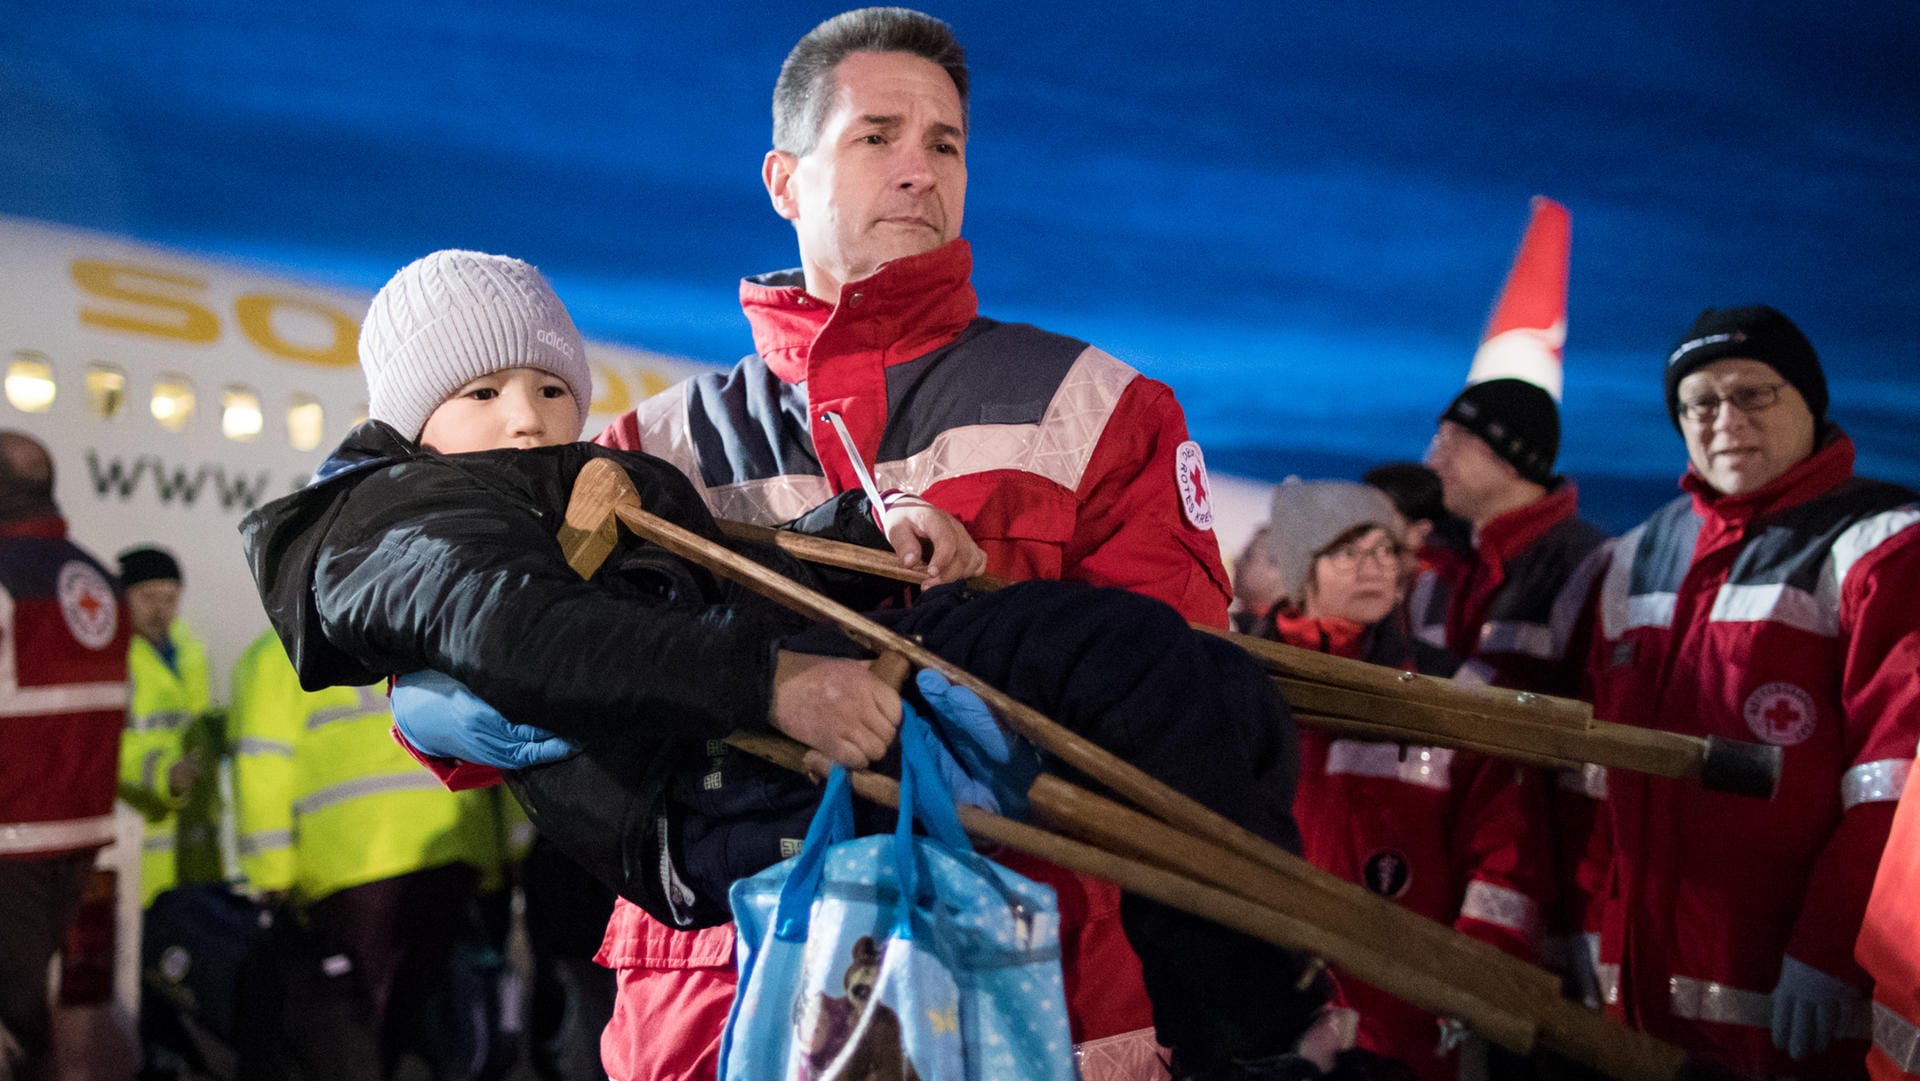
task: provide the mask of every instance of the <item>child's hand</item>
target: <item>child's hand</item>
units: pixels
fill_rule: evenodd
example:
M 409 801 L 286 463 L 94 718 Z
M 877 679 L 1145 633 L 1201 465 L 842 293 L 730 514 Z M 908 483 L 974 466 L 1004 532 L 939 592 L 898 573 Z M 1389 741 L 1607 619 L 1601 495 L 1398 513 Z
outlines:
M 579 747 L 538 727 L 512 723 L 458 681 L 439 672 L 423 671 L 403 675 L 396 681 L 391 703 L 396 727 L 413 747 L 431 756 L 464 760 L 505 769 L 518 769 L 557 761 L 579 753 Z
M 916 495 L 891 495 L 881 516 L 882 527 L 887 540 L 907 568 L 919 568 L 924 560 L 926 577 L 924 585 L 929 587 L 978 575 L 986 571 L 987 557 L 956 518 Z
M 868 671 L 869 661 L 824 657 L 781 650 L 778 654 L 774 680 L 771 722 L 776 729 L 810 748 L 809 768 L 824 774 L 826 764 L 835 763 L 861 769 L 883 756 L 892 744 L 900 722 L 901 702 L 898 693 Z
M 1030 814 L 1028 791 L 1044 766 L 1039 753 L 1027 740 L 1003 729 L 986 705 L 973 692 L 950 683 L 939 671 L 923 669 L 916 675 L 916 686 L 930 708 L 931 719 L 964 773 L 990 792 L 991 806 L 968 795 L 974 790 L 955 786 L 956 800 L 975 803 L 1008 817 L 1026 821 Z

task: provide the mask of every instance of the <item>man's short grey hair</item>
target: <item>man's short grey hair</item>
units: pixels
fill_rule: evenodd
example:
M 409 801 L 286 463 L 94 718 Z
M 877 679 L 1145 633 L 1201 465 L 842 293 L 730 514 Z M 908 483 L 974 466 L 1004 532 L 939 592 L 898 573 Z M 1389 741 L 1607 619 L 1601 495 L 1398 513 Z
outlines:
M 964 51 L 945 22 L 914 10 L 896 7 L 869 7 L 842 13 L 816 26 L 795 45 L 781 67 L 773 97 L 773 146 L 778 150 L 802 156 L 812 151 L 837 90 L 834 69 L 854 52 L 905 52 L 939 64 L 952 78 L 962 106 L 962 122 L 965 126 L 969 83 Z

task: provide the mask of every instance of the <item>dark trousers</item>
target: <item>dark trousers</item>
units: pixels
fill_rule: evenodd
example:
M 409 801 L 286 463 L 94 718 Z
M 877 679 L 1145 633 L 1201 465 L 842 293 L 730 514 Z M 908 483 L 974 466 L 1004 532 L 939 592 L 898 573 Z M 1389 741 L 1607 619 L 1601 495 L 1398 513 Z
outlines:
M 479 873 L 466 864 L 449 864 L 343 889 L 312 904 L 307 914 L 319 939 L 343 951 L 355 966 L 368 1008 L 367 1024 L 377 1040 L 388 1075 L 404 1050 L 421 1051 L 438 1077 L 444 1075 L 435 1060 L 442 1057 L 423 1048 L 421 1042 L 445 1036 L 443 1018 L 436 1016 L 432 1004 L 443 1001 L 454 967 L 456 949 L 472 932 Z
M 615 893 L 542 837 L 537 837 L 523 865 L 526 928 L 533 966 L 528 1029 L 533 1070 L 544 1081 L 602 1081 L 607 1075 L 599 1054 L 599 1037 L 613 1016 L 617 987 L 614 973 L 593 963 L 615 904 Z
M 95 861 L 93 850 L 46 859 L 0 860 L 0 1034 L 0 1075 L 31 1079 L 46 1069 L 51 1040 L 47 974 L 51 960 L 60 948 L 78 910 Z M 18 1045 L 17 1051 L 7 1047 L 7 1036 Z

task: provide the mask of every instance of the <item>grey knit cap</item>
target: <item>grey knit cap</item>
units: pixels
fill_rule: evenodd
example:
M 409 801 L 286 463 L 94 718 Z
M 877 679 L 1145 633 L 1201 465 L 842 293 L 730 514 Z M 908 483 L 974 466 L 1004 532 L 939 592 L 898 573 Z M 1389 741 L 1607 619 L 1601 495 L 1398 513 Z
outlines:
M 1267 540 L 1270 559 L 1279 568 L 1288 597 L 1298 602 L 1302 598 L 1307 577 L 1313 558 L 1349 530 L 1361 525 L 1378 525 L 1393 533 L 1397 541 L 1405 523 L 1387 495 L 1370 485 L 1341 481 L 1305 481 L 1290 476 L 1274 490 Z
M 417 439 L 433 411 L 464 384 L 485 375 L 518 367 L 538 368 L 567 382 L 584 426 L 592 394 L 592 379 L 582 339 L 563 304 L 537 269 L 519 259 L 464 250 L 441 250 L 401 268 L 376 294 L 360 330 L 357 350 L 368 384 L 369 418 L 387 423 L 409 439 Z

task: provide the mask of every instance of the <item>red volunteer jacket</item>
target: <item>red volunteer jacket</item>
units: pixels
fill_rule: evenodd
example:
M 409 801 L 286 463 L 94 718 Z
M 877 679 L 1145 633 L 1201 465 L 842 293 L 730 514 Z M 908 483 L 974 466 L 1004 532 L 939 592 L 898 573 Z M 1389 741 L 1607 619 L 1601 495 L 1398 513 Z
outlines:
M 1545 832 L 1522 827 L 1546 814 L 1542 789 L 1513 764 L 1454 749 L 1335 738 L 1315 728 L 1301 729 L 1301 773 L 1294 807 L 1308 861 L 1427 917 L 1528 960 L 1536 957 L 1539 901 L 1550 884 Z M 1367 984 L 1342 975 L 1342 995 L 1360 1014 L 1360 1047 L 1406 1062 L 1426 1081 L 1451 1081 L 1460 1068 L 1454 1058 L 1438 1056 L 1438 1018 Z M 1412 657 L 1381 657 L 1359 625 L 1343 620 L 1316 621 L 1280 615 L 1276 617 L 1278 640 L 1304 648 L 1413 666 Z M 1432 674 L 1446 675 L 1451 663 L 1423 666 Z
M 1230 588 L 1213 533 L 1205 467 L 1171 390 L 1082 341 L 978 316 L 968 244 L 958 239 L 938 250 L 887 264 L 869 278 L 845 287 L 837 307 L 808 296 L 797 270 L 745 280 L 741 298 L 757 350 L 727 373 L 697 377 L 649 399 L 601 432 L 600 443 L 665 457 L 694 481 L 716 516 L 769 525 L 789 520 L 859 482 L 824 413 L 839 412 L 880 487 L 915 491 L 960 520 L 988 556 L 990 573 L 1011 578 L 1066 578 L 1125 588 L 1164 600 L 1193 620 L 1224 628 Z M 731 925 L 692 933 L 670 931 L 624 901 L 617 906 L 599 960 L 622 973 L 621 1000 L 601 1046 L 605 1065 L 619 1079 L 709 1077 L 733 982 Z M 1089 1078 L 1141 1076 L 1154 1048 L 1150 1040 L 1120 1038 L 1151 1027 L 1151 1011 L 1118 919 L 1119 890 L 1109 884 L 1008 853 L 1002 862 L 1057 889 L 1063 918 L 1063 957 L 1075 1040 L 1092 1046 L 1082 1066 Z
M 1538 693 L 1569 695 L 1577 688 L 1581 659 L 1568 653 L 1576 639 L 1581 600 L 1588 594 L 1587 559 L 1605 540 L 1601 531 L 1578 516 L 1577 487 L 1564 479 L 1540 501 L 1495 518 L 1479 531 L 1469 561 L 1441 551 L 1434 568 L 1419 577 L 1407 604 L 1420 640 L 1442 647 L 1463 663 L 1457 678 Z M 1571 934 L 1580 929 L 1588 886 L 1580 879 L 1580 858 L 1592 829 L 1596 798 L 1604 789 L 1604 772 L 1591 768 L 1585 772 L 1561 771 L 1550 788 L 1545 777 L 1531 777 L 1525 784 L 1542 786 L 1548 813 L 1511 820 L 1517 850 L 1542 853 L 1555 870 L 1533 896 L 1544 905 L 1537 918 L 1541 959 L 1551 967 L 1564 967 Z
M 1687 492 L 1617 541 L 1598 593 L 1598 623 L 1588 667 L 1598 717 L 1697 735 L 1764 740 L 1786 750 L 1779 795 L 1764 802 L 1622 771 L 1609 773 L 1606 805 L 1610 854 L 1601 906 L 1601 984 L 1609 1008 L 1642 1028 L 1753 1075 L 1849 1076 L 1859 1073 L 1867 1034 L 1866 975 L 1853 960 L 1854 944 L 1899 791 L 1920 735 L 1920 510 L 1909 490 L 1853 476 L 1853 443 L 1838 432 L 1806 460 L 1758 492 L 1722 497 L 1691 472 L 1682 483 Z M 1797 1066 L 1770 1046 L 1771 997 L 1784 954 L 1860 987 L 1860 1000 L 1842 1023 L 1843 1041 L 1825 1055 Z
M 131 628 L 110 574 L 93 558 L 66 539 L 65 521 L 53 515 L 0 523 L 0 745 L 7 749 L 0 757 L 0 859 L 41 859 L 99 847 L 112 841 L 119 745 L 129 699 L 125 668 Z

